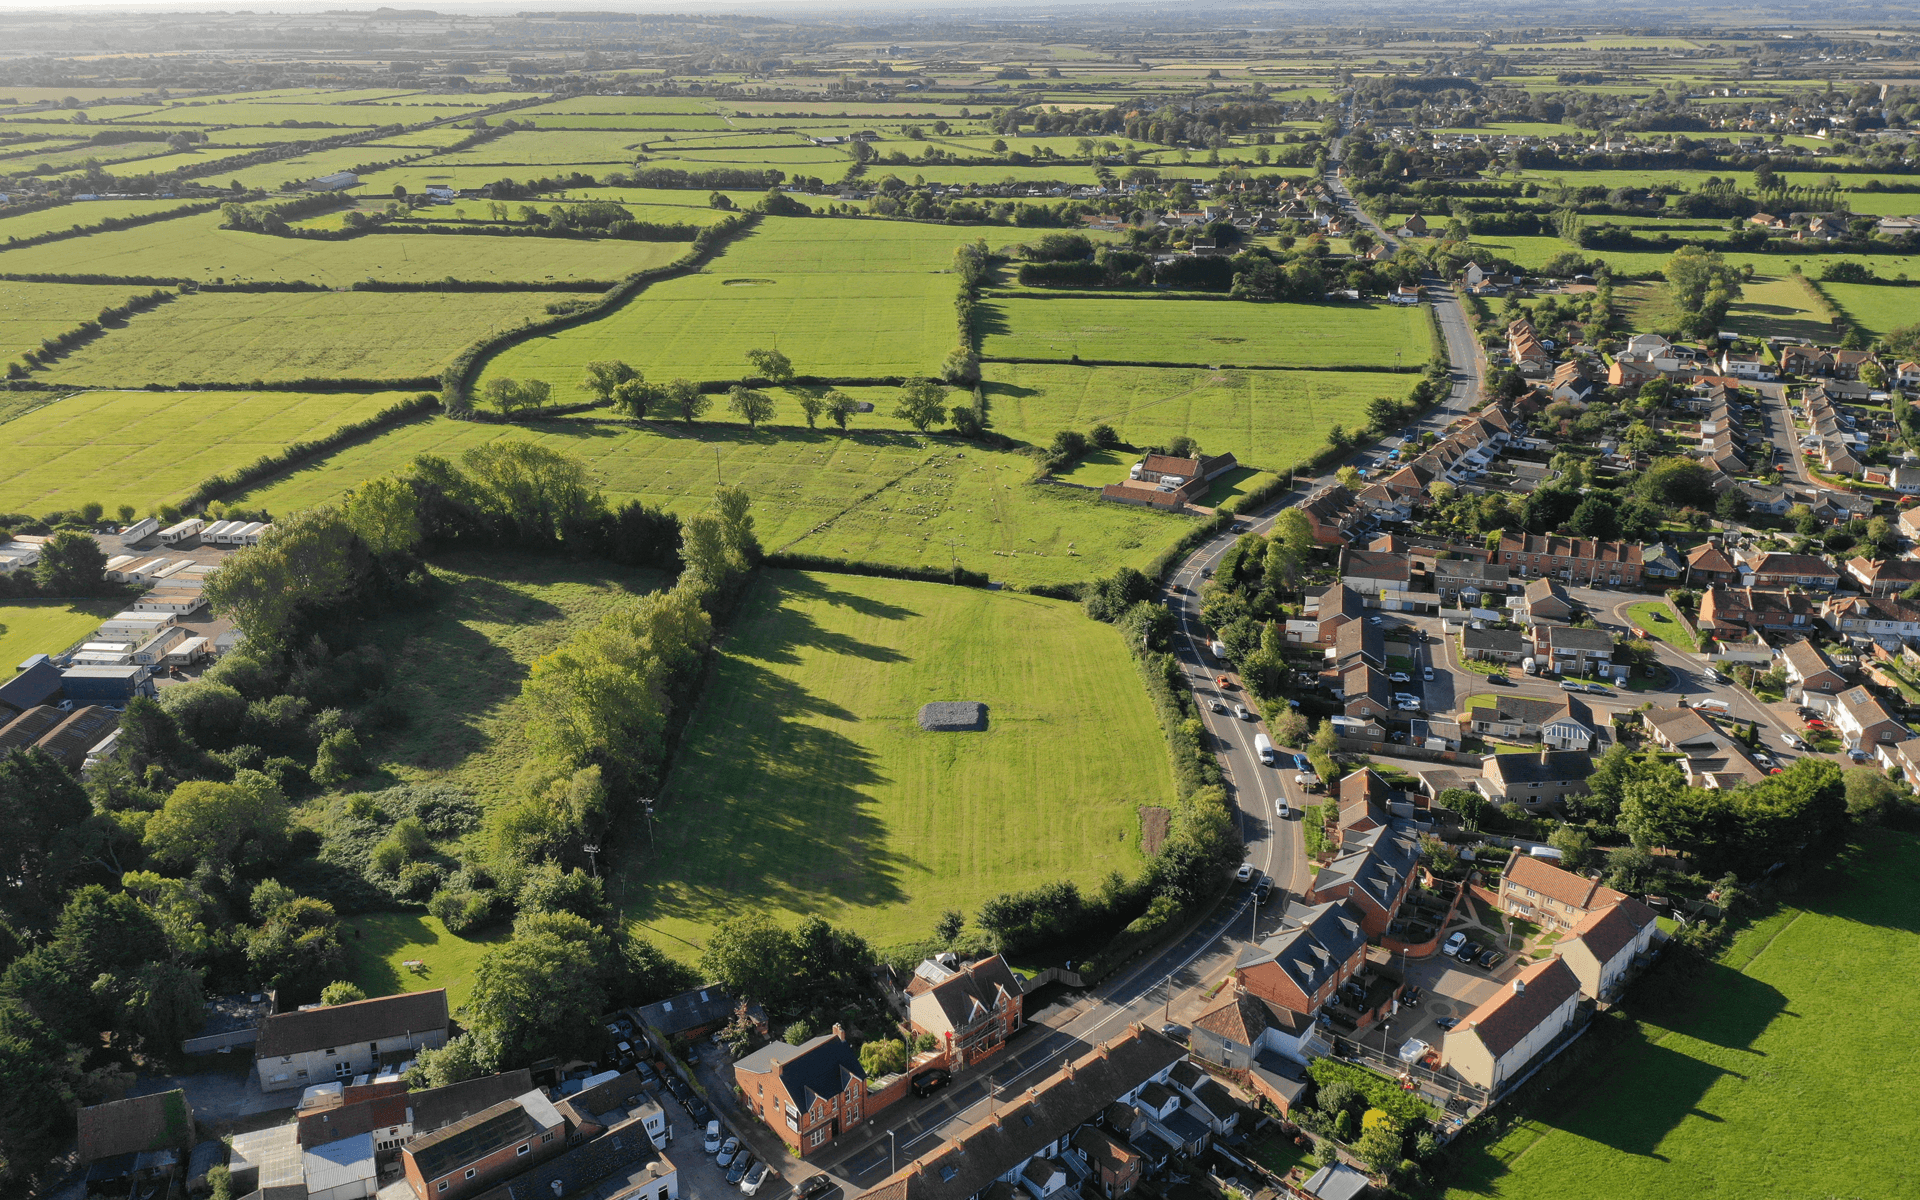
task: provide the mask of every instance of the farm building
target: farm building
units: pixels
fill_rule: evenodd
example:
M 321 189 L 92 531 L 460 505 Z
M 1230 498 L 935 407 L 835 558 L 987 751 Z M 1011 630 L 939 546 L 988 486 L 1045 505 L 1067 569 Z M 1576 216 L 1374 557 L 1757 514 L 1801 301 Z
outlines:
M 84 666 L 72 667 L 60 673 L 61 686 L 67 698 L 78 704 L 94 704 L 115 708 L 124 708 L 127 702 L 136 695 L 152 698 L 156 691 L 148 668 L 140 665 L 121 666 Z

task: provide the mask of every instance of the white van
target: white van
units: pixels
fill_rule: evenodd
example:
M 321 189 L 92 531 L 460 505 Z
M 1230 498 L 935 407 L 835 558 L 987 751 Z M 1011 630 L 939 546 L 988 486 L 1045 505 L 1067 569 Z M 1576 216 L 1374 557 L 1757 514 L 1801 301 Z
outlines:
M 1274 765 L 1276 761 L 1276 755 L 1275 750 L 1268 736 L 1264 733 L 1257 733 L 1254 740 L 1255 751 L 1264 765 Z

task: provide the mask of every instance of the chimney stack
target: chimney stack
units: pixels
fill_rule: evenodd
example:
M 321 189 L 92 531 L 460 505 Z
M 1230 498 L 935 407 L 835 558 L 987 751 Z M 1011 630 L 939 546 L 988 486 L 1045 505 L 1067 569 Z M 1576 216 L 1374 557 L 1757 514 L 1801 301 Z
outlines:
M 1523 994 L 1525 990 L 1525 983 L 1524 979 L 1516 977 L 1513 981 L 1513 992 L 1517 995 Z
M 848 1036 L 842 1024 L 837 1022 L 832 1027 L 833 1035 L 844 1043 L 848 1041 Z
M 1074 1077 L 1074 1065 L 1071 1056 L 1063 1060 L 1062 1073 L 1066 1080 L 1071 1081 Z

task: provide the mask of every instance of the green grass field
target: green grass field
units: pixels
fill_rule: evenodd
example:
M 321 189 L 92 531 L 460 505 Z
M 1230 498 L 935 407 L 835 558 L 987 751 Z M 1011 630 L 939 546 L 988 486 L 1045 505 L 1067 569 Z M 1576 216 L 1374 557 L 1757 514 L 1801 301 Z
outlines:
M 547 293 L 312 292 L 278 293 L 201 292 L 141 314 L 48 367 L 40 376 L 64 384 L 132 388 L 151 383 L 289 382 L 309 378 L 397 379 L 436 375 L 459 350 L 496 327 L 505 328 L 546 313 Z
M 1788 276 L 1757 275 L 1743 286 L 1743 296 L 1732 305 L 1721 327 L 1752 337 L 1791 337 L 1820 341 L 1832 339 L 1826 319 L 1812 308 L 1812 301 L 1800 283 Z M 1620 285 L 1615 292 L 1625 329 L 1645 331 L 1672 326 L 1678 319 L 1665 283 L 1649 282 Z
M 1857 322 L 1868 337 L 1880 337 L 1894 329 L 1920 322 L 1920 289 L 1889 284 L 1849 284 L 1822 282 L 1819 286 Z M 1878 273 L 1879 263 L 1876 259 L 1872 264 Z
M 0 251 L 7 239 L 31 237 L 50 232 L 67 230 L 75 226 L 90 226 L 109 219 L 152 215 L 181 209 L 189 205 L 191 201 L 150 199 L 115 199 L 67 204 L 0 219 Z
M 1365 424 L 1365 406 L 1376 396 L 1405 397 L 1414 377 L 1387 372 L 1345 371 L 1230 371 L 989 363 L 982 369 L 992 426 L 1008 435 L 1041 445 L 1064 427 L 1083 431 L 1100 422 L 1112 425 L 1124 441 L 1137 446 L 1162 445 L 1182 434 L 1195 438 L 1206 453 L 1232 452 L 1244 462 L 1279 470 L 1319 449 L 1335 423 L 1351 430 Z
M 369 741 L 368 753 L 382 784 L 445 784 L 492 805 L 512 791 L 517 771 L 529 752 L 516 699 L 531 663 L 625 599 L 656 589 L 668 582 L 656 571 L 554 557 L 498 553 L 463 552 L 437 556 L 429 564 L 438 586 L 435 605 L 388 618 L 375 629 L 373 640 L 395 666 L 391 687 L 410 719 Z
M 856 577 L 767 571 L 737 620 L 665 786 L 652 850 L 641 837 L 624 838 L 610 890 L 629 920 L 671 954 L 688 958 L 716 922 L 747 907 L 788 919 L 816 913 L 881 945 L 926 936 L 943 907 L 971 911 L 995 893 L 1065 878 L 1089 885 L 1114 869 L 1131 875 L 1140 865 L 1137 806 L 1169 804 L 1173 792 L 1162 737 L 1119 636 L 1069 603 L 985 590 Z M 946 699 L 981 700 L 990 710 L 986 732 L 928 734 L 914 720 L 922 703 Z
M 1448 1196 L 1572 1200 L 1603 1195 L 1628 1200 L 1686 1200 L 1762 1196 L 1908 1196 L 1920 1194 L 1920 1124 L 1904 1118 L 1912 1106 L 1911 1071 L 1920 1057 L 1920 996 L 1904 983 L 1920 970 L 1920 905 L 1909 882 L 1920 867 L 1920 843 L 1910 834 L 1881 832 L 1842 869 L 1805 887 L 1799 908 L 1785 908 L 1743 933 L 1696 986 L 1691 1007 L 1661 1024 L 1643 1021 L 1623 1048 L 1538 1100 L 1506 1136 L 1469 1160 Z
M 76 328 L 82 321 L 96 320 L 101 309 L 121 304 L 150 290 L 127 285 L 56 284 L 8 282 L 0 291 L 0 361 L 13 361 L 24 351 L 39 348 L 43 340 Z
M 407 398 L 401 393 L 343 395 L 233 392 L 97 392 L 78 394 L 35 409 L 6 423 L 7 436 L 0 444 L 0 510 L 39 513 L 98 501 L 110 509 L 127 502 L 142 511 L 182 495 L 213 474 L 246 465 L 293 442 L 321 437 Z
M 449 1009 L 457 1011 L 470 994 L 478 961 L 494 942 L 505 940 L 509 930 L 497 925 L 470 939 L 451 934 L 436 918 L 420 912 L 384 912 L 351 917 L 342 922 L 342 936 L 349 953 L 343 978 L 358 985 L 371 997 L 446 987 Z M 415 971 L 402 965 L 410 960 L 424 962 L 426 969 Z
M 55 654 L 74 644 L 122 608 L 118 601 L 47 601 L 16 601 L 0 604 L 0 662 L 10 668 L 35 654 Z
M 1199 365 L 1394 366 L 1421 367 L 1432 353 L 1428 317 L 1421 308 L 1340 304 L 1258 304 L 1227 301 L 1178 301 L 1154 299 L 1031 298 L 1006 295 L 982 303 L 982 355 L 1003 357 L 1145 361 Z
M 703 272 L 655 283 L 608 317 L 515 344 L 492 360 L 485 374 L 546 379 L 560 401 L 585 398 L 578 386 L 587 361 L 623 358 L 655 380 L 737 378 L 747 374 L 746 349 L 775 346 L 788 354 L 800 374 L 835 376 L 932 375 L 957 341 L 953 304 L 959 283 L 949 270 L 954 249 L 967 239 L 964 232 L 932 226 L 857 220 L 768 218 L 708 263 Z
M 754 495 L 757 530 L 766 547 L 942 569 L 952 562 L 1016 583 L 1060 583 L 1092 579 L 1125 564 L 1140 567 L 1183 533 L 1191 519 L 1098 502 L 1081 493 L 1031 485 L 1032 460 L 1018 453 L 986 451 L 962 442 L 867 426 L 862 416 L 849 436 L 788 426 L 750 434 L 739 424 L 651 425 L 642 428 L 593 417 L 528 422 L 512 427 L 437 419 L 415 421 L 342 450 L 250 492 L 246 502 L 283 512 L 334 499 L 366 478 L 398 470 L 420 452 L 455 456 L 472 446 L 503 436 L 528 438 L 584 459 L 612 502 L 638 499 L 685 514 L 708 506 L 716 474 Z
M 1653 600 L 1632 604 L 1628 610 L 1628 618 L 1651 637 L 1668 644 L 1683 653 L 1696 653 L 1699 647 L 1689 636 L 1669 603 L 1663 600 Z
M 340 242 L 305 241 L 218 228 L 223 218 L 216 212 L 132 229 L 0 252 L 0 269 L 9 273 L 187 278 L 204 281 L 304 280 L 341 288 L 364 279 L 421 282 L 450 278 L 522 281 L 569 280 L 614 280 L 639 269 L 667 264 L 687 252 L 687 244 L 536 238 L 487 238 L 483 245 L 461 237 L 437 235 L 373 235 Z

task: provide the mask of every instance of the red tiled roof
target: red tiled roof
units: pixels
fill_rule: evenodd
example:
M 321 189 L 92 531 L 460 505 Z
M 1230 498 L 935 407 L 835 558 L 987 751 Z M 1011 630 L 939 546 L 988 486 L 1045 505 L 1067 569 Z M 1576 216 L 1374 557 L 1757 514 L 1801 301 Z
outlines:
M 1626 898 L 1605 907 L 1590 912 L 1572 927 L 1565 940 L 1580 940 L 1599 962 L 1608 963 L 1643 930 L 1655 921 L 1655 914 L 1643 904 L 1630 898 Z
M 1524 971 L 1465 1018 L 1461 1027 L 1471 1031 L 1496 1059 L 1518 1044 L 1579 990 L 1578 980 L 1557 954 Z
M 1516 855 L 1505 871 L 1504 881 L 1524 888 L 1584 911 L 1625 899 L 1624 894 L 1529 855 Z

